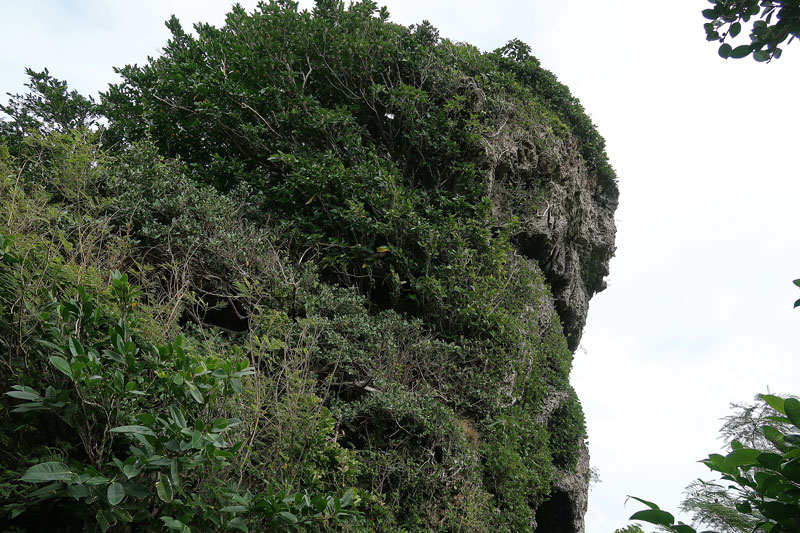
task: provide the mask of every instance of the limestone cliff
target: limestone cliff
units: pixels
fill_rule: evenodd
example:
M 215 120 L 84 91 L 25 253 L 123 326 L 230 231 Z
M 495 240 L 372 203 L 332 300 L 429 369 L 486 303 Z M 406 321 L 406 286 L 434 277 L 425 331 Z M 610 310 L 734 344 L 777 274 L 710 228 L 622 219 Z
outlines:
M 487 139 L 488 153 L 492 154 L 490 167 L 495 177 L 492 195 L 498 210 L 505 217 L 517 216 L 519 223 L 514 239 L 520 254 L 536 261 L 545 274 L 571 350 L 575 351 L 579 344 L 592 296 L 606 288 L 605 278 L 609 272 L 609 261 L 614 256 L 616 231 L 614 216 L 618 202 L 618 190 L 615 183 L 602 181 L 588 166 L 575 139 L 570 137 L 564 139 L 554 138 L 541 128 L 507 128 L 494 139 Z
M 578 347 L 586 320 L 591 297 L 606 288 L 605 278 L 609 272 L 609 262 L 615 251 L 615 228 L 614 217 L 618 202 L 618 190 L 614 182 L 603 181 L 587 164 L 574 137 L 556 138 L 545 127 L 509 127 L 507 121 L 494 136 L 484 138 L 488 166 L 492 179 L 491 195 L 498 215 L 506 220 L 516 216 L 519 225 L 514 235 L 514 241 L 520 254 L 536 263 L 544 272 L 554 299 L 553 304 L 561 320 L 570 350 L 574 352 Z M 573 470 L 561 472 L 553 486 L 550 498 L 536 511 L 537 531 L 549 533 L 583 533 L 590 478 L 589 449 L 582 443 L 578 462 Z M 553 391 L 548 396 L 539 416 L 543 423 L 569 396 L 563 391 Z
M 261 3 L 253 14 L 235 7 L 221 29 L 199 25 L 196 37 L 171 20 L 172 38 L 159 59 L 121 69 L 122 82 L 109 88 L 103 103 L 110 122 L 103 141 L 115 146 L 152 146 L 202 190 L 233 209 L 240 220 L 230 221 L 189 201 L 177 209 L 186 186 L 161 191 L 168 179 L 130 186 L 154 202 L 140 238 L 158 269 L 178 256 L 175 243 L 184 242 L 194 270 L 186 319 L 257 338 L 274 338 L 287 369 L 263 369 L 270 379 L 302 371 L 302 377 L 267 392 L 281 402 L 304 398 L 305 419 L 280 403 L 274 419 L 301 434 L 279 433 L 256 476 L 279 480 L 294 489 L 339 492 L 352 487 L 362 491 L 364 515 L 374 527 L 387 531 L 582 531 L 589 469 L 583 410 L 568 382 L 573 353 L 579 343 L 592 295 L 603 289 L 614 245 L 617 186 L 600 135 L 576 98 L 517 39 L 490 53 L 442 38 L 429 23 L 407 27 L 389 22 L 389 14 L 369 2 L 324 1 L 306 13 L 290 2 Z M 225 322 L 196 302 L 202 295 L 212 307 L 226 307 L 238 320 Z M 311 437 L 302 422 L 315 416 L 333 422 Z M 354 458 L 346 473 L 329 457 L 332 447 Z M 212 248 L 232 235 L 243 255 Z M 301 436 L 309 446 L 296 456 L 290 449 Z M 178 230 L 163 221 L 174 218 L 188 227 Z M 125 171 L 130 182 L 148 173 Z M 269 257 L 247 252 L 269 249 Z

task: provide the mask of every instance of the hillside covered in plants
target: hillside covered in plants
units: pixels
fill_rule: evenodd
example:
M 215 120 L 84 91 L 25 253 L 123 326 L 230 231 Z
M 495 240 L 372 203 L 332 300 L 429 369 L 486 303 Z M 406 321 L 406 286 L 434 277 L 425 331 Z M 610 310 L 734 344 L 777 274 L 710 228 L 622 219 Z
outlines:
M 497 531 L 582 532 L 590 472 L 582 409 L 568 379 L 592 294 L 603 289 L 614 245 L 617 186 L 600 137 L 578 101 L 516 40 L 491 53 L 445 39 L 428 23 L 404 28 L 371 1 L 320 0 L 310 13 L 282 0 L 262 4 L 253 14 L 234 6 L 222 28 L 199 24 L 191 34 L 174 18 L 167 23 L 173 35 L 157 59 L 117 69 L 122 78 L 96 100 L 78 94 L 48 72 L 29 71 L 29 88 L 0 107 L 0 414 L 0 521 L 8 531 Z

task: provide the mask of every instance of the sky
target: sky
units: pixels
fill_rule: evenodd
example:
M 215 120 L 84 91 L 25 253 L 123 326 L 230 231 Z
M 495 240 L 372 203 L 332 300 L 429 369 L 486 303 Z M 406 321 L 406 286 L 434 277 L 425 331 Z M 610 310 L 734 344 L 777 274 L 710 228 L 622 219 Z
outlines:
M 405 25 L 429 20 L 445 37 L 491 50 L 516 37 L 531 45 L 533 54 L 579 97 L 606 140 L 610 159 L 618 174 L 620 193 L 616 258 L 612 259 L 608 290 L 593 298 L 582 343 L 576 354 L 572 379 L 586 412 L 592 462 L 601 480 L 591 489 L 586 533 L 614 533 L 640 505 L 625 501 L 628 494 L 658 502 L 665 509 L 676 512 L 684 486 L 697 477 L 716 479 L 697 461 L 723 447 L 716 436 L 731 402 L 749 401 L 758 392 L 799 393 L 800 359 L 797 354 L 800 311 L 791 308 L 800 291 L 791 281 L 800 277 L 798 142 L 800 119 L 800 44 L 789 45 L 781 59 L 766 66 L 748 59 L 724 61 L 716 55 L 716 45 L 705 42 L 700 11 L 708 6 L 706 0 L 559 0 L 461 0 L 385 0 L 394 21 Z M 219 0 L 102 1 L 98 0 L 2 0 L 3 16 L 0 20 L 0 93 L 24 92 L 24 67 L 44 68 L 85 94 L 96 94 L 118 79 L 111 67 L 143 62 L 158 54 L 169 35 L 162 22 L 175 13 L 186 26 L 199 21 L 222 24 L 230 4 Z M 250 11 L 255 1 L 241 2 Z

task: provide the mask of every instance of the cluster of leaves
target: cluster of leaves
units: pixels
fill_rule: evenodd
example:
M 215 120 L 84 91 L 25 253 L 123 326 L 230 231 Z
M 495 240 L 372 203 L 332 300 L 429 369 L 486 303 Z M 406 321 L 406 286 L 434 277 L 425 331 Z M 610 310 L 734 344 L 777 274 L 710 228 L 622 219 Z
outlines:
M 761 395 L 762 400 L 771 408 L 771 414 L 767 417 L 771 424 L 760 427 L 764 441 L 759 438 L 757 442 L 767 442 L 770 446 L 748 447 L 737 440 L 731 442 L 732 449 L 727 455 L 711 454 L 702 462 L 711 470 L 720 474 L 722 481 L 727 482 L 731 492 L 723 490 L 725 497 L 731 499 L 735 510 L 741 517 L 738 521 L 725 520 L 723 515 L 719 521 L 727 530 L 736 530 L 740 525 L 748 531 L 793 532 L 800 526 L 800 507 L 798 503 L 800 476 L 800 416 L 800 401 L 794 398 L 783 398 L 772 395 Z M 654 503 L 635 498 L 650 508 L 636 513 L 630 519 L 659 525 L 677 533 L 696 533 L 694 528 L 681 522 L 676 523 L 673 514 L 662 510 Z
M 719 55 L 724 58 L 743 58 L 751 55 L 756 61 L 767 62 L 780 57 L 783 51 L 780 45 L 788 39 L 787 45 L 800 35 L 800 4 L 793 0 L 710 0 L 714 7 L 703 11 L 703 16 L 710 21 L 704 24 L 707 40 L 720 42 Z M 750 43 L 733 46 L 725 41 L 729 38 L 734 40 L 741 32 L 744 24 L 748 24 L 751 19 L 755 19 L 750 28 Z
M 541 270 L 513 249 L 514 214 L 500 216 L 492 201 L 485 143 L 502 127 L 536 131 L 540 144 L 571 137 L 608 190 L 615 189 L 601 139 L 576 99 L 518 43 L 491 53 L 441 39 L 429 23 L 409 28 L 390 23 L 373 2 L 319 2 L 313 12 L 299 11 L 294 1 L 262 3 L 253 14 L 235 6 L 222 28 L 200 24 L 192 36 L 174 19 L 167 23 L 173 35 L 160 58 L 119 69 L 124 82 L 111 86 L 97 106 L 45 72 L 31 72 L 31 94 L 12 97 L 0 130 L 0 197 L 9 201 L 11 216 L 0 222 L 0 235 L 17 235 L 15 246 L 0 243 L 8 268 L 0 271 L 0 345 L 8 355 L 1 425 L 24 445 L 3 460 L 0 482 L 16 524 L 35 519 L 37 506 L 56 504 L 64 524 L 92 520 L 178 529 L 341 528 L 352 530 L 532 530 L 555 477 L 575 468 L 585 434 L 581 406 L 567 386 L 572 357 Z M 565 398 L 549 422 L 539 415 L 546 398 Z M 51 432 L 36 434 L 32 421 L 55 419 Z M 93 123 L 100 113 L 109 126 Z
M 132 523 L 151 528 L 161 527 L 181 531 L 237 529 L 245 532 L 254 525 L 283 526 L 337 519 L 348 515 L 354 492 L 347 492 L 342 499 L 334 496 L 291 494 L 270 489 L 261 494 L 242 493 L 221 474 L 232 465 L 243 444 L 225 436 L 243 421 L 225 415 L 231 401 L 242 394 L 244 377 L 255 373 L 247 360 L 206 356 L 184 350 L 181 336 L 167 344 L 151 344 L 137 328 L 137 292 L 129 283 L 126 275 L 115 274 L 111 278 L 108 298 L 99 298 L 80 286 L 72 287 L 75 296 L 58 298 L 48 293 L 43 302 L 29 299 L 29 295 L 21 294 L 28 305 L 39 305 L 36 344 L 23 346 L 25 359 L 6 361 L 18 381 L 5 395 L 14 400 L 12 411 L 22 423 L 11 430 L 22 446 L 17 448 L 19 467 L 34 461 L 13 486 L 13 495 L 0 511 L 9 519 L 30 528 L 47 527 L 48 520 L 57 520 L 61 528 L 76 524 L 96 522 L 104 532 L 118 523 Z M 16 267 L 30 267 L 13 249 L 11 238 L 1 237 L 3 252 L 0 267 L 4 295 L 19 289 L 14 277 Z M 47 455 L 37 457 L 36 448 L 47 447 Z M 6 330 L 10 316 L 2 315 L 2 324 Z M 49 513 L 35 513 L 46 506 Z M 44 460 L 57 454 L 58 460 Z

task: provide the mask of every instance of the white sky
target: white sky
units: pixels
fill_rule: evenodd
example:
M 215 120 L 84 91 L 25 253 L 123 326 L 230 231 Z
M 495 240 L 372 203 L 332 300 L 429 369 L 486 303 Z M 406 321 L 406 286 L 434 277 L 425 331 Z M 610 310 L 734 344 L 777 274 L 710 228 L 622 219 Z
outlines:
M 594 299 L 572 377 L 587 414 L 592 461 L 602 481 L 591 491 L 586 533 L 612 533 L 641 505 L 623 505 L 627 493 L 659 502 L 662 507 L 675 512 L 685 485 L 708 470 L 695 462 L 721 447 L 716 434 L 731 401 L 746 401 L 761 391 L 799 393 L 800 360 L 796 356 L 800 310 L 792 313 L 792 303 L 800 294 L 790 281 L 800 276 L 798 152 L 800 44 L 789 45 L 782 59 L 769 65 L 719 59 L 714 45 L 705 42 L 700 11 L 709 5 L 703 0 L 559 0 L 461 0 L 386 0 L 393 20 L 407 25 L 428 19 L 447 37 L 491 50 L 516 37 L 532 45 L 534 55 L 579 97 L 606 139 L 621 189 L 616 257 L 612 262 L 609 289 Z M 0 19 L 0 92 L 24 92 L 24 67 L 47 68 L 82 92 L 95 94 L 116 79 L 111 67 L 145 61 L 147 55 L 157 55 L 169 35 L 162 23 L 174 12 L 186 26 L 197 20 L 221 24 L 230 4 L 224 1 L 1 0 L 4 15 Z M 242 2 L 251 11 L 255 1 Z

